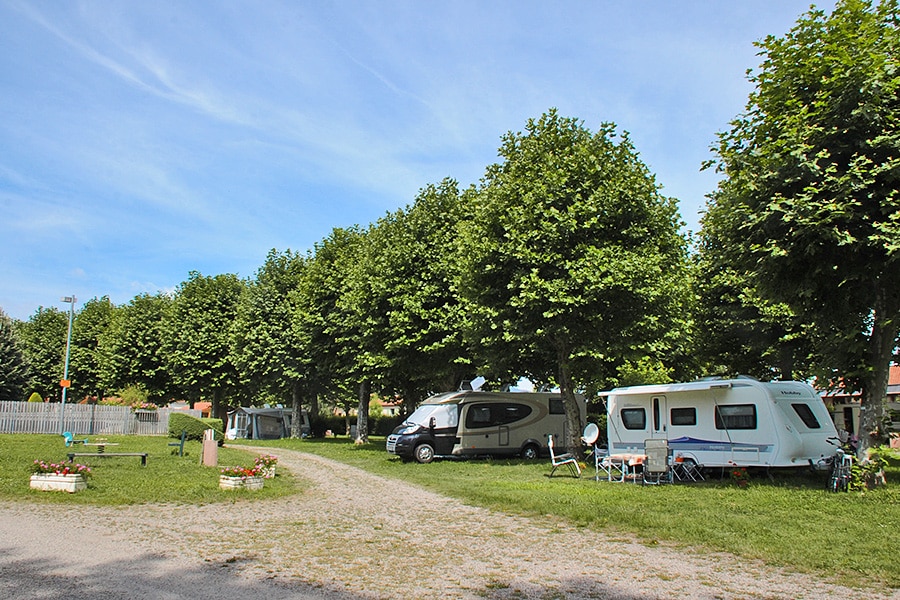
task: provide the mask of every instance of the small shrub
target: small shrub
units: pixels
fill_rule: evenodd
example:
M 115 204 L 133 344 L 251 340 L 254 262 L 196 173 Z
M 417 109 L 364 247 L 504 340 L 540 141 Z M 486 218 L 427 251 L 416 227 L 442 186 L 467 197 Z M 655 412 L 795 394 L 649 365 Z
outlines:
M 180 412 L 174 412 L 169 415 L 168 433 L 169 437 L 180 438 L 183 429 L 186 433 L 186 440 L 202 441 L 204 433 L 207 429 L 213 429 L 215 432 L 215 439 L 221 442 L 224 438 L 222 420 L 206 418 L 202 419 Z
M 37 392 L 33 392 L 29 397 L 27 401 L 30 402 L 43 402 L 43 398 Z
M 132 385 L 118 391 L 118 395 L 122 402 L 121 403 L 127 406 L 139 407 L 148 403 L 149 394 L 142 386 L 136 385 Z

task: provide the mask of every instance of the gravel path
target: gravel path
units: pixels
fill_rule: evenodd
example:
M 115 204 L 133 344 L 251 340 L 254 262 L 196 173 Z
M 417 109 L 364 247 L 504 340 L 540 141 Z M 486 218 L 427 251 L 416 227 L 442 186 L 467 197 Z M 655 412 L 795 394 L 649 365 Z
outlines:
M 280 468 L 286 468 L 308 482 L 307 490 L 290 498 L 261 502 L 238 501 L 205 506 L 69 507 L 0 503 L 0 598 L 102 598 L 106 600 L 148 598 L 204 600 L 231 597 L 310 600 L 323 598 L 374 599 L 408 598 L 513 599 L 612 598 L 630 600 L 658 598 L 725 599 L 900 598 L 900 592 L 884 595 L 834 586 L 805 575 L 789 573 L 722 554 L 686 555 L 683 551 L 663 546 L 648 547 L 622 536 L 612 536 L 568 525 L 551 518 L 531 519 L 492 512 L 316 456 L 294 451 L 254 448 L 254 452 L 278 454 Z M 62 529 L 50 524 L 62 521 L 68 525 Z

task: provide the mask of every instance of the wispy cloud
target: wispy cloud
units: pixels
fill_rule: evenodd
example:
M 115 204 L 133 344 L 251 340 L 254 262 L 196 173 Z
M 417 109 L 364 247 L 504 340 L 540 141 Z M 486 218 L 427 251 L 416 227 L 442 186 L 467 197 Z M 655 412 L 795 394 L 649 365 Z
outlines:
M 335 226 L 363 224 L 412 201 L 418 189 L 450 175 L 465 185 L 476 181 L 495 158 L 501 135 L 553 106 L 594 128 L 608 119 L 631 131 L 638 149 L 689 217 L 715 182 L 697 172 L 716 131 L 741 108 L 747 92 L 744 70 L 756 64 L 751 42 L 765 34 L 783 32 L 807 6 L 809 0 L 759 0 L 698 6 L 652 0 L 642 3 L 578 3 L 567 8 L 541 2 L 359 3 L 230 2 L 226 3 L 127 3 L 99 0 L 51 4 L 0 0 L 0 35 L 9 41 L 0 62 L 0 146 L 10 150 L 0 160 L 0 255 L 19 259 L 0 271 L 0 307 L 26 296 L 35 307 L 50 290 L 72 291 L 85 298 L 108 293 L 121 303 L 146 286 L 148 292 L 174 288 L 191 271 L 253 273 L 272 246 L 305 250 Z

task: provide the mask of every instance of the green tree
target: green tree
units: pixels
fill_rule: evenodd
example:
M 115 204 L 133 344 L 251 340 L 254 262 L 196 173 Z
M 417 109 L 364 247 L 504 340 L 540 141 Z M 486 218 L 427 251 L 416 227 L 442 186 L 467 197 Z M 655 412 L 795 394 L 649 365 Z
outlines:
M 106 390 L 102 381 L 103 355 L 100 349 L 100 341 L 109 325 L 115 308 L 107 296 L 95 298 L 87 302 L 76 315 L 73 324 L 72 338 L 70 350 L 70 364 L 69 375 L 72 385 L 68 393 L 73 401 L 89 395 L 95 395 L 99 401 Z
M 248 283 L 242 292 L 232 332 L 232 358 L 242 381 L 256 391 L 270 394 L 282 399 L 289 398 L 293 406 L 292 437 L 300 437 L 303 381 L 308 377 L 309 362 L 306 358 L 308 350 L 296 336 L 292 324 L 297 307 L 305 265 L 304 257 L 289 250 L 281 254 L 273 250 L 268 254 L 265 264 L 258 270 L 255 280 Z
M 755 85 L 744 114 L 733 120 L 731 129 L 719 135 L 717 167 L 726 175 L 709 202 L 708 217 L 720 228 L 738 269 L 753 274 L 755 287 L 769 299 L 787 304 L 814 329 L 819 353 L 848 381 L 858 381 L 862 389 L 862 407 L 859 425 L 860 455 L 879 440 L 889 368 L 900 330 L 900 189 L 897 184 L 900 171 L 900 33 L 897 1 L 886 0 L 875 6 L 868 0 L 840 0 L 831 15 L 812 9 L 783 37 L 770 36 L 758 43 L 764 62 L 749 78 Z
M 174 382 L 192 403 L 203 398 L 211 399 L 213 417 L 225 419 L 223 400 L 238 396 L 240 391 L 236 369 L 231 359 L 230 350 L 232 325 L 237 315 L 237 308 L 243 284 L 235 274 L 204 276 L 197 272 L 190 272 L 188 280 L 180 285 L 173 301 L 167 324 L 166 358 Z
M 292 327 L 299 344 L 307 350 L 306 393 L 310 394 L 312 413 L 317 415 L 320 399 L 331 402 L 348 395 L 352 397 L 362 382 L 359 363 L 360 333 L 346 300 L 349 286 L 349 274 L 363 236 L 357 228 L 335 228 L 327 238 L 316 244 L 307 259 L 306 268 L 297 293 L 296 306 Z
M 606 124 L 593 134 L 579 120 L 561 117 L 553 110 L 538 119 L 528 121 L 525 133 L 507 133 L 499 152 L 505 162 L 489 167 L 470 222 L 466 223 L 460 257 L 465 266 L 459 286 L 469 303 L 473 340 L 491 350 L 491 359 L 505 362 L 502 371 L 526 375 L 537 381 L 553 381 L 561 387 L 567 414 L 568 451 L 581 453 L 581 428 L 574 393 L 598 377 L 611 376 L 620 365 L 646 357 L 667 361 L 672 356 L 687 324 L 689 285 L 685 240 L 681 235 L 675 200 L 661 195 L 652 175 L 639 159 L 627 135 L 618 136 L 614 125 Z
M 25 401 L 31 381 L 30 371 L 22 350 L 20 341 L 12 319 L 0 308 L 0 401 Z
M 358 251 L 359 259 L 352 264 L 348 301 L 363 325 L 361 329 L 361 359 L 367 366 L 370 377 L 378 381 L 380 394 L 401 395 L 410 411 L 427 394 L 456 388 L 463 376 L 471 373 L 470 356 L 463 338 L 461 305 L 454 281 L 455 268 L 454 253 L 456 232 L 462 211 L 456 182 L 447 178 L 438 185 L 430 185 L 421 190 L 413 205 L 382 218 L 367 231 Z M 359 436 L 364 435 L 364 424 L 361 417 L 358 423 Z
M 782 302 L 775 302 L 762 297 L 756 288 L 751 275 L 736 268 L 730 259 L 726 244 L 722 243 L 717 230 L 715 218 L 718 213 L 714 211 L 704 217 L 698 253 L 695 257 L 695 288 L 697 297 L 696 330 L 699 334 L 695 336 L 697 357 L 704 366 L 706 374 L 732 376 L 740 374 L 752 376 L 762 380 L 806 378 L 812 373 L 810 364 L 812 349 L 809 331 L 790 307 Z
M 59 383 L 63 376 L 65 348 L 68 328 L 68 315 L 53 307 L 47 308 L 40 307 L 27 321 L 17 325 L 22 345 L 23 354 L 31 368 L 33 389 L 37 391 L 44 397 L 60 398 L 61 390 Z
M 141 294 L 132 299 L 128 304 L 116 307 L 111 314 L 109 325 L 100 337 L 99 350 L 102 368 L 100 375 L 103 388 L 117 391 L 132 387 L 137 387 L 146 390 L 150 401 L 161 404 L 175 396 L 177 392 L 168 369 L 165 357 L 165 347 L 167 336 L 166 325 L 173 301 L 171 297 L 164 294 Z

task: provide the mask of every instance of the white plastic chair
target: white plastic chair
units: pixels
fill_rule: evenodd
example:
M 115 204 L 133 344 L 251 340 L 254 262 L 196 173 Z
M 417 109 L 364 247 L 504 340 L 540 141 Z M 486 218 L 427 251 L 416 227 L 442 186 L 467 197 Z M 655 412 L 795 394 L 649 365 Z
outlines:
M 573 477 L 579 478 L 581 473 L 581 468 L 573 454 L 568 453 L 557 455 L 554 451 L 554 443 L 553 434 L 548 434 L 548 446 L 551 457 L 551 462 L 553 467 L 548 477 L 552 477 L 554 472 L 561 466 L 566 465 L 572 473 Z

